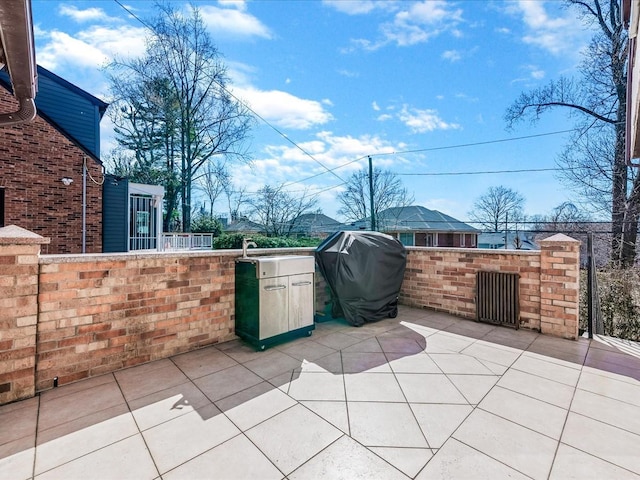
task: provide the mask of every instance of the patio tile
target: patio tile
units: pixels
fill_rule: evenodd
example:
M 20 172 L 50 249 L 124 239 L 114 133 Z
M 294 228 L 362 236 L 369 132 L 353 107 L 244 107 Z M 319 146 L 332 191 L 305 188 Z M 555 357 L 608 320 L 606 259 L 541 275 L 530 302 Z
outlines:
M 429 448 L 425 438 L 409 406 L 405 403 L 361 402 L 347 402 L 351 437 L 366 446 L 395 447 Z
M 411 478 L 415 477 L 419 472 L 433 456 L 432 450 L 425 448 L 405 448 L 383 447 L 371 447 L 369 449 L 399 470 Z
M 144 439 L 159 470 L 162 474 L 222 443 L 240 433 L 237 427 L 213 405 L 209 405 L 198 410 L 161 424 L 143 432 Z
M 634 405 L 590 392 L 585 390 L 577 389 L 571 407 L 571 411 L 628 431 L 640 436 L 640 408 Z
M 333 480 L 342 480 L 365 479 L 373 478 L 395 480 L 407 479 L 406 476 L 370 451 L 348 437 L 343 436 L 291 474 L 288 478 L 292 480 L 320 479 Z
M 235 340 L 228 346 L 223 346 L 223 344 L 217 347 L 217 348 L 237 362 L 242 363 L 259 358 L 265 354 L 265 351 L 256 350 L 256 348 L 241 340 Z
M 557 445 L 557 441 L 492 414 L 476 409 L 453 435 L 454 438 L 527 475 L 535 479 L 546 479 L 550 471 Z
M 633 385 L 640 386 L 640 379 L 636 379 L 625 374 L 616 372 L 612 372 L 592 367 L 585 365 L 582 370 L 582 372 L 605 377 Z
M 349 427 L 346 401 L 301 401 L 300 403 L 327 421 L 347 434 L 349 434 Z
M 398 384 L 394 375 L 387 373 L 358 373 L 344 376 L 346 395 L 348 401 L 404 402 L 405 398 L 403 393 Z
M 301 405 L 297 405 L 273 417 L 245 432 L 250 439 L 280 471 L 287 475 L 339 438 L 343 433 L 327 422 Z
M 416 478 L 416 480 L 429 480 L 433 479 L 452 480 L 467 479 L 471 480 L 480 479 L 501 479 L 528 480 L 528 477 L 500 462 L 476 450 L 451 438 L 434 456 Z
M 640 475 L 640 462 L 638 462 L 638 448 L 640 444 L 640 436 L 581 415 L 570 412 L 562 436 L 562 442 L 589 454 L 634 472 Z
M 449 333 L 441 332 L 430 336 L 426 340 L 426 346 L 425 351 L 428 353 L 444 353 L 459 352 L 470 346 L 475 341 L 466 337 Z
M 500 377 L 492 375 L 447 375 L 447 377 L 462 394 L 468 402 L 473 405 L 478 404 L 494 386 Z
M 419 325 L 438 330 L 444 329 L 456 323 L 457 320 L 452 316 L 443 314 L 437 312 L 429 311 L 422 311 L 425 315 L 418 318 L 412 318 L 410 321 Z
M 138 434 L 138 430 L 132 415 L 127 412 L 90 425 L 84 428 L 78 429 L 65 424 L 45 431 L 48 435 L 39 435 L 38 440 L 35 468 L 36 475 L 61 465 L 131 436 Z M 58 429 L 68 433 L 56 433 Z
M 172 357 L 171 360 L 191 379 L 198 378 L 235 365 L 239 363 L 230 357 L 214 347 L 208 347 L 197 350 Z
M 388 364 L 384 353 L 368 353 L 346 352 L 342 352 L 342 356 L 343 370 L 345 374 L 366 372 L 373 373 L 391 373 L 391 369 Z
M 341 332 L 334 332 L 323 336 L 317 339 L 316 342 L 332 349 L 337 350 L 347 347 L 356 343 L 359 343 L 359 339 Z
M 129 406 L 140 430 L 145 430 L 161 423 L 191 412 L 211 403 L 209 399 L 192 383 L 188 382 L 129 402 Z
M 231 439 L 170 471 L 162 476 L 163 480 L 186 480 L 212 478 L 227 479 L 249 479 L 276 480 L 284 478 L 282 474 L 244 435 L 237 435 Z
M 574 394 L 575 388 L 567 385 L 532 374 L 512 369 L 510 369 L 498 381 L 497 385 L 557 406 L 565 409 L 569 408 Z
M 0 456 L 1 458 L 2 446 L 20 439 L 27 438 L 32 447 L 35 445 L 35 437 L 38 418 L 39 400 L 38 396 L 21 402 L 0 406 Z
M 498 376 L 505 374 L 510 367 L 509 367 L 502 365 L 489 361 L 481 359 L 479 359 L 480 363 L 481 363 L 489 370 L 495 375 L 500 375 Z
M 582 480 L 590 479 L 595 480 L 610 479 L 623 480 L 640 480 L 640 476 L 605 461 L 564 444 L 560 444 L 556 456 L 549 479 L 552 480 L 567 480 L 569 479 Z
M 301 372 L 299 376 L 291 381 L 288 392 L 291 397 L 297 400 L 324 400 L 345 401 L 345 393 L 343 376 L 330 373 L 313 373 Z
M 16 443 L 20 441 L 5 443 L 2 449 L 0 446 L 0 472 L 11 472 L 11 480 L 28 480 L 32 479 L 35 454 L 34 440 L 29 447 L 23 445 L 13 448 L 12 443 Z M 7 453 L 7 449 L 12 453 Z
M 536 332 L 524 329 L 515 330 L 508 328 L 498 328 L 483 336 L 482 340 L 490 343 L 509 347 L 520 350 L 524 350 L 540 335 Z
M 474 357 L 457 353 L 430 353 L 429 356 L 445 374 L 482 374 L 493 375 L 490 370 Z
M 382 335 L 377 337 L 382 349 L 386 353 L 394 353 L 415 354 L 423 352 L 426 346 L 426 341 L 422 336 L 420 340 L 402 336 L 397 337 L 393 336 L 384 336 Z
M 334 352 L 323 357 L 312 360 L 303 360 L 299 368 L 296 368 L 295 371 L 306 372 L 325 372 L 341 374 L 343 372 L 342 363 L 342 357 L 340 352 Z
M 398 373 L 442 373 L 440 369 L 430 357 L 429 355 L 422 353 L 408 355 L 401 353 L 387 353 L 386 356 L 393 372 Z
M 462 404 L 467 404 L 468 402 L 445 375 L 441 374 L 395 374 L 408 402 L 413 403 L 439 403 Z
M 266 380 L 288 371 L 290 371 L 300 367 L 301 361 L 297 359 L 276 350 L 270 350 L 272 351 L 263 352 L 263 355 L 253 360 L 248 361 L 243 364 L 244 367 L 252 371 L 261 377 Z
M 324 357 L 333 353 L 335 353 L 335 350 L 312 340 L 304 342 L 292 342 L 292 344 L 287 344 L 285 348 L 279 348 L 280 351 L 292 357 L 302 361 L 302 360 L 311 361 Z
M 374 338 L 369 338 L 342 349 L 342 353 L 382 353 L 382 349 L 376 337 L 372 337 Z
M 194 380 L 197 387 L 212 401 L 216 401 L 231 395 L 262 382 L 262 378 L 241 365 L 237 365 Z
M 134 435 L 88 454 L 70 462 L 36 476 L 36 480 L 81 479 L 96 478 L 100 476 L 117 479 L 146 480 L 152 480 L 158 477 L 158 472 L 143 440 L 140 435 Z
M 410 406 L 427 440 L 430 448 L 441 448 L 447 440 L 453 433 L 457 429 L 473 410 L 472 406 L 466 405 L 428 404 L 411 404 Z
M 567 366 L 555 363 L 544 357 L 536 356 L 534 357 L 527 353 L 516 360 L 511 368 L 517 370 L 529 373 L 573 387 L 577 384 L 581 371 Z
M 521 350 L 500 346 L 491 345 L 482 340 L 472 344 L 460 353 L 471 356 L 479 360 L 485 360 L 505 366 L 511 366 L 521 354 Z
M 248 429 L 296 404 L 295 400 L 290 397 L 277 388 L 266 382 L 264 382 L 236 394 L 218 401 L 216 405 L 220 410 L 224 412 L 231 421 L 243 431 Z
M 500 387 L 492 389 L 477 407 L 547 436 L 559 441 L 567 414 L 565 409 L 535 399 Z
M 582 372 L 577 388 L 585 390 L 638 406 L 640 406 L 640 382 L 632 383 L 623 381 L 607 376 L 594 374 L 587 372 Z
M 471 320 L 461 320 L 443 329 L 445 331 L 458 334 L 467 337 L 479 339 L 491 332 L 499 327 L 493 325 L 475 322 Z
M 41 396 L 46 394 L 46 395 L 50 400 L 56 398 L 75 393 L 84 390 L 90 390 L 100 385 L 107 383 L 111 383 L 115 381 L 114 374 L 106 374 L 84 379 L 68 384 L 62 385 L 56 388 L 52 388 L 41 393 Z M 155 362 L 151 362 L 152 365 Z
M 114 375 L 126 400 L 129 401 L 152 394 L 170 387 L 182 384 L 189 380 L 179 368 L 169 359 L 164 359 L 138 366 L 129 368 L 115 372 Z
M 111 382 L 98 385 L 91 389 L 79 390 L 70 394 L 51 398 L 45 391 L 41 396 L 40 403 L 40 411 L 38 421 L 38 430 L 40 431 L 70 422 L 79 418 L 95 414 L 97 412 L 125 404 L 124 398 L 116 382 L 112 380 Z

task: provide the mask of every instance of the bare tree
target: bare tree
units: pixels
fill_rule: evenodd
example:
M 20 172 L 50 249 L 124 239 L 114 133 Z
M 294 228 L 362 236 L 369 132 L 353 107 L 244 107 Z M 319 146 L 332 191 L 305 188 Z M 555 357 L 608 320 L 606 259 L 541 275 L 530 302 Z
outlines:
M 231 179 L 231 175 L 225 163 L 211 159 L 206 164 L 202 173 L 195 178 L 195 187 L 202 192 L 207 198 L 209 202 L 209 216 L 213 218 L 214 212 L 214 204 L 223 193 L 225 189 L 225 185 L 229 184 Z
M 348 221 L 362 220 L 371 216 L 371 202 L 369 178 L 368 170 L 363 169 L 352 174 L 348 180 L 344 191 L 338 195 L 338 201 L 341 206 L 338 213 L 346 217 Z M 393 207 L 406 207 L 414 203 L 414 198 L 402 184 L 401 180 L 391 171 L 373 168 L 373 207 L 376 218 L 380 212 Z
M 626 90 L 627 76 L 625 67 L 628 50 L 628 38 L 622 23 L 619 0 L 564 0 L 567 6 L 573 8 L 587 27 L 595 25 L 597 29 L 586 51 L 580 70 L 581 80 L 563 77 L 535 90 L 522 93 L 506 112 L 505 118 L 509 127 L 526 118 L 534 122 L 546 111 L 560 107 L 566 109 L 576 120 L 576 131 L 558 162 L 564 167 L 563 178 L 584 197 L 598 207 L 608 204 L 613 233 L 611 246 L 612 260 L 616 265 L 627 266 L 633 264 L 636 253 L 636 245 L 640 207 L 640 178 L 626 165 L 624 148 L 625 142 Z
M 525 200 L 521 194 L 513 190 L 503 186 L 490 187 L 486 193 L 481 196 L 474 202 L 473 209 L 469 214 L 470 218 L 482 226 L 482 228 L 495 232 L 501 231 L 501 225 L 508 229 L 508 222 L 515 222 L 523 220 L 523 208 Z
M 267 185 L 258 191 L 257 195 L 248 203 L 251 205 L 250 218 L 263 226 L 267 235 L 272 236 L 289 236 L 294 225 L 294 220 L 302 214 L 314 209 L 317 205 L 317 199 L 312 197 L 308 197 L 306 193 L 299 197 L 295 197 L 283 190 L 282 186 L 274 187 Z
M 190 8 L 190 16 L 185 16 L 167 4 L 161 3 L 155 5 L 159 15 L 152 23 L 152 32 L 147 41 L 145 54 L 141 59 L 113 62 L 110 68 L 112 72 L 111 82 L 118 105 L 113 109 L 122 113 L 113 119 L 120 132 L 118 140 L 123 147 L 144 152 L 144 158 L 161 156 L 166 163 L 167 171 L 177 174 L 183 229 L 189 232 L 193 180 L 201 168 L 214 156 L 224 155 L 243 161 L 249 159 L 244 144 L 252 119 L 246 107 L 235 99 L 227 90 L 228 78 L 219 53 L 206 30 L 204 22 L 197 7 Z M 135 93 L 143 93 L 148 90 L 144 103 L 136 101 Z

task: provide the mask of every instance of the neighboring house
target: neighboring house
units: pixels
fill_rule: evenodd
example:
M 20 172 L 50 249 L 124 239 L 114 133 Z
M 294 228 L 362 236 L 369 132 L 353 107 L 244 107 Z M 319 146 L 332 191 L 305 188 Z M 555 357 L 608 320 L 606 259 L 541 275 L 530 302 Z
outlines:
M 319 238 L 323 239 L 336 232 L 345 229 L 344 225 L 336 220 L 321 213 L 310 213 L 300 215 L 293 221 L 293 225 L 290 234 L 299 237 Z
M 237 234 L 237 233 L 249 235 L 254 234 L 264 234 L 265 232 L 264 227 L 257 223 L 251 221 L 245 218 L 240 218 L 229 223 L 225 229 L 225 233 L 230 234 Z
M 0 226 L 16 225 L 51 239 L 51 244 L 42 246 L 43 253 L 98 253 L 102 251 L 102 183 L 104 179 L 100 155 L 100 121 L 109 105 L 38 65 L 38 91 L 36 99 L 37 115 L 32 122 L 0 128 Z M 10 79 L 6 73 L 0 71 L 0 111 L 16 110 L 17 102 L 12 93 Z
M 626 132 L 626 157 L 628 162 L 640 158 L 640 58 L 638 58 L 638 35 L 640 32 L 640 0 L 621 0 L 621 10 L 623 22 L 628 29 L 629 44 L 628 49 L 627 85 Z M 632 164 L 638 165 L 637 161 Z
M 391 235 L 398 239 L 406 246 L 451 247 L 458 247 L 475 248 L 477 244 L 477 237 L 481 231 L 465 223 L 436 210 L 430 210 L 421 206 L 409 206 L 407 207 L 396 207 L 385 210 L 379 213 L 376 222 L 378 230 Z M 359 229 L 368 229 L 370 224 L 370 218 L 354 222 L 353 226 Z
M 481 233 L 478 238 L 478 248 L 490 249 L 531 250 L 539 250 L 539 248 L 531 237 L 527 233 L 523 232 L 516 233 L 514 232 L 509 232 L 505 234 L 504 232 L 492 232 L 488 233 Z

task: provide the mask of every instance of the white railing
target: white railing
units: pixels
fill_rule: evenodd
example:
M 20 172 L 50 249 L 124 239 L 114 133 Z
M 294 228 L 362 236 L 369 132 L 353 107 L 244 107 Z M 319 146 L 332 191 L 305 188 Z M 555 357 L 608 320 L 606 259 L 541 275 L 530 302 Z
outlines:
M 181 250 L 204 249 L 212 249 L 213 234 L 209 233 L 162 233 L 161 250 Z

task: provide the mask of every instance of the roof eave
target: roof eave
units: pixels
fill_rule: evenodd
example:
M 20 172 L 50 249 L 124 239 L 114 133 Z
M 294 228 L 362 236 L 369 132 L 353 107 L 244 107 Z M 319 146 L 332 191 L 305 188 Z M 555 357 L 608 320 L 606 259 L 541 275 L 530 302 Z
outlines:
M 0 61 L 3 67 L 7 69 L 13 88 L 13 93 L 20 105 L 17 111 L 5 113 L 0 113 L 0 126 L 8 126 L 32 121 L 36 115 L 36 109 L 34 99 L 37 92 L 37 76 L 31 7 L 31 0 L 0 0 Z

